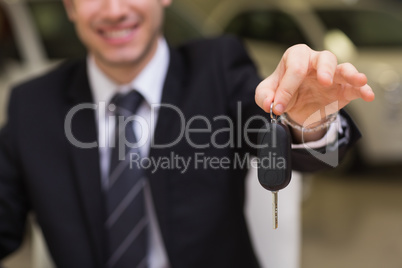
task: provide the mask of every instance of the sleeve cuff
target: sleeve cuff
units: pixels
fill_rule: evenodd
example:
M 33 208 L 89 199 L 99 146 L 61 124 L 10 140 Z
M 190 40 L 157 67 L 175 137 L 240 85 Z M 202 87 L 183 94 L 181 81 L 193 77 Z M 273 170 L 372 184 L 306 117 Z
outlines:
M 296 144 L 292 144 L 292 149 L 303 149 L 307 147 L 314 149 L 325 147 L 330 144 L 332 144 L 337 141 L 338 137 L 338 135 L 343 135 L 348 130 L 343 129 L 344 123 L 347 119 L 344 119 L 342 115 L 338 114 L 336 120 L 332 122 L 325 136 L 319 140 L 315 141 L 311 141 L 306 143 Z M 346 129 L 350 126 L 346 125 Z

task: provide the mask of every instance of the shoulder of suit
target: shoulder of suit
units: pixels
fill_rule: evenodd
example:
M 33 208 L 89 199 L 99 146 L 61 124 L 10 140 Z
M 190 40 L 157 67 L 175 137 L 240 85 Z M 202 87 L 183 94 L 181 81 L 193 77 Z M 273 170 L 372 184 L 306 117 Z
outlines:
M 183 45 L 179 46 L 180 49 L 180 47 L 189 48 L 201 48 L 205 47 L 209 48 L 214 47 L 218 47 L 232 45 L 237 45 L 235 46 L 241 45 L 242 41 L 237 37 L 232 35 L 225 35 L 221 36 L 209 38 L 196 39 L 185 42 Z
M 242 41 L 238 38 L 234 36 L 230 35 L 218 36 L 220 37 L 198 39 L 192 40 L 185 43 L 177 47 L 177 50 L 183 54 L 186 55 L 186 54 L 197 55 L 205 59 L 213 57 L 224 54 L 231 55 L 239 53 L 245 53 L 245 49 Z
M 175 61 L 181 63 L 182 68 L 187 74 L 197 72 L 201 72 L 202 75 L 210 77 L 214 77 L 221 74 L 221 72 L 227 70 L 230 66 L 244 64 L 252 64 L 251 59 L 242 42 L 239 38 L 229 35 L 225 35 L 219 37 L 198 39 L 192 40 L 174 48 L 171 51 L 171 58 L 177 59 Z

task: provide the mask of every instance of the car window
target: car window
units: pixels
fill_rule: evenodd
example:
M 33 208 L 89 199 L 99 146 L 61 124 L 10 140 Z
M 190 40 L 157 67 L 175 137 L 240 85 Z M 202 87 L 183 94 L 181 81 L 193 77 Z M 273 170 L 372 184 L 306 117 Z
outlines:
M 244 38 L 248 38 L 262 41 L 266 41 L 278 43 L 286 47 L 300 43 L 307 43 L 307 40 L 303 36 L 301 31 L 294 20 L 287 14 L 281 11 L 269 10 L 255 10 L 251 11 L 247 11 L 239 14 L 228 24 L 225 30 L 226 33 L 234 34 Z
M 14 61 L 21 62 L 21 57 L 18 50 L 12 30 L 11 24 L 6 14 L 5 9 L 4 11 L 0 5 L 0 69 L 3 68 L 5 63 L 9 61 Z
M 27 4 L 32 13 L 34 22 L 37 28 L 45 50 L 49 59 L 54 59 L 75 58 L 85 56 L 85 50 L 83 46 L 80 42 L 75 32 L 74 26 L 68 19 L 67 15 L 63 6 L 62 1 L 32 1 Z
M 332 10 L 318 10 L 317 14 L 326 26 L 328 30 L 334 29 L 338 29 L 344 32 L 354 43 L 358 47 L 383 47 L 402 46 L 402 20 L 390 14 L 381 11 L 361 10 L 338 10 L 334 9 Z
M 193 19 L 185 16 L 190 16 L 184 12 L 182 13 L 172 7 L 166 8 L 165 18 L 164 29 L 164 34 L 169 44 L 174 45 L 174 46 L 189 40 L 192 39 L 197 38 L 202 36 L 201 32 L 199 28 L 198 22 L 193 22 Z

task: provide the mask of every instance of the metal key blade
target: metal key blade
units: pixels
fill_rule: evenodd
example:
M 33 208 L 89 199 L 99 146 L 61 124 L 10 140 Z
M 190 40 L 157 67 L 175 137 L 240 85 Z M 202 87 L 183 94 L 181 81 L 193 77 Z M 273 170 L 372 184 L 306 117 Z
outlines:
M 277 229 L 278 227 L 278 191 L 273 191 L 272 194 L 272 201 L 273 225 L 273 229 Z

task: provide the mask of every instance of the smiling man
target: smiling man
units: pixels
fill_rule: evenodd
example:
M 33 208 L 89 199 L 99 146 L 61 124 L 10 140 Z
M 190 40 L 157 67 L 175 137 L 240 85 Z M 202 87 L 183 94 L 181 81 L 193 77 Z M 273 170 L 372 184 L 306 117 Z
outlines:
M 262 126 L 273 102 L 276 115 L 284 114 L 291 129 L 293 144 L 292 160 L 294 169 L 308 171 L 327 168 L 328 164 L 308 152 L 301 142 L 323 154 L 333 154 L 340 158 L 359 137 L 359 132 L 344 112 L 336 113 L 353 99 L 361 98 L 370 102 L 374 97 L 365 75 L 360 73 L 350 64 L 339 64 L 332 53 L 314 51 L 304 45 L 297 45 L 287 50 L 274 73 L 262 82 L 240 42 L 232 37 L 194 41 L 175 49 L 168 46 L 161 31 L 164 11 L 171 0 L 64 0 L 67 12 L 88 52 L 87 59 L 66 62 L 49 73 L 16 87 L 10 99 L 8 120 L 0 134 L 0 258 L 4 258 L 18 247 L 23 236 L 27 212 L 33 211 L 41 227 L 51 254 L 57 267 L 259 267 L 252 248 L 243 212 L 244 200 L 244 178 L 248 170 L 243 159 L 256 154 L 256 129 Z M 318 111 L 318 118 L 305 125 Z M 242 164 L 235 163 L 235 159 L 241 159 Z
M 107 73 L 110 78 L 121 84 L 129 83 L 135 77 L 136 77 L 151 59 L 157 50 L 158 41 L 161 37 L 163 17 L 163 8 L 170 5 L 171 0 L 151 1 L 94 1 L 86 0 L 82 1 L 66 0 L 65 4 L 69 17 L 75 24 L 79 37 L 86 46 L 89 52 L 94 58 L 97 65 L 103 72 Z

